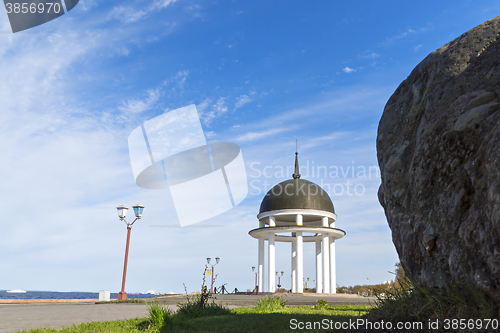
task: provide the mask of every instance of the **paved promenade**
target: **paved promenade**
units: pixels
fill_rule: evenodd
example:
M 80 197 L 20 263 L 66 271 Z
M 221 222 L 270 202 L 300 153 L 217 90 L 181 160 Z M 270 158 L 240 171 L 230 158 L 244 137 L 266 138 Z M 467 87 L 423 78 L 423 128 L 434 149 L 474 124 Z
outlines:
M 143 303 L 115 304 L 75 303 L 48 303 L 46 304 L 18 304 L 0 305 L 0 332 L 15 332 L 21 330 L 36 328 L 59 328 L 66 327 L 85 322 L 119 320 L 128 319 L 139 317 L 145 317 L 147 314 L 147 306 Z
M 27 329 L 38 328 L 60 328 L 86 322 L 120 320 L 147 316 L 147 305 L 143 303 L 121 303 L 95 304 L 94 300 L 83 301 L 79 300 L 77 304 L 66 301 L 60 303 L 53 300 L 34 300 L 30 303 L 18 304 L 0 304 L 0 332 L 14 332 Z M 375 299 L 348 295 L 298 295 L 280 294 L 288 305 L 314 305 L 320 297 L 332 305 L 348 304 L 359 305 L 372 305 Z M 253 306 L 257 300 L 266 295 L 216 295 L 218 303 L 231 307 L 240 306 Z M 186 301 L 186 296 L 171 296 L 157 299 L 173 311 L 177 309 L 176 305 Z

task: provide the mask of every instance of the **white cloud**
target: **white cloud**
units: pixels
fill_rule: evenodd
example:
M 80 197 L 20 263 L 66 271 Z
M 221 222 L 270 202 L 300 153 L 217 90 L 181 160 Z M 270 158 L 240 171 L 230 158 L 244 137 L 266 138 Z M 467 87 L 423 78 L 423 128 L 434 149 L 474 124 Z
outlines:
M 409 34 L 415 33 L 417 32 L 411 29 L 408 29 L 408 30 L 398 35 L 393 36 L 389 38 L 386 38 L 386 41 L 381 45 L 388 45 L 393 43 L 396 41 L 406 38 Z
M 264 131 L 254 132 L 249 132 L 240 136 L 235 139 L 235 141 L 240 142 L 244 142 L 257 140 L 277 134 L 288 130 L 289 129 L 282 128 L 278 128 L 276 129 L 272 129 Z
M 6 288 L 21 288 L 31 290 L 98 290 L 100 283 L 110 286 L 115 279 L 110 267 L 123 260 L 123 237 L 115 240 L 117 223 L 115 206 L 124 201 L 128 205 L 144 198 L 137 190 L 133 182 L 126 144 L 131 122 L 117 124 L 116 106 L 111 112 L 109 105 L 119 105 L 124 112 L 140 112 L 152 106 L 159 99 L 160 89 L 148 90 L 144 99 L 130 99 L 120 105 L 122 87 L 113 86 L 113 77 L 101 67 L 109 52 L 122 53 L 121 44 L 135 36 L 119 30 L 99 29 L 87 22 L 62 19 L 50 23 L 56 32 L 44 34 L 39 33 L 7 35 L 0 47 L 0 98 L 2 105 L 0 116 L 0 148 L 3 160 L 0 164 L 0 172 L 5 178 L 0 193 L 0 200 L 15 213 L 0 235 L 1 270 L 11 270 L 9 281 L 4 280 Z M 99 269 L 107 272 L 99 278 L 84 274 L 89 264 L 95 257 L 100 257 Z
M 198 105 L 197 104 L 197 109 L 200 116 L 205 125 L 209 127 L 213 120 L 221 116 L 226 113 L 228 109 L 226 103 L 226 97 L 220 97 L 215 104 L 212 104 L 212 101 L 208 98 Z
M 117 48 L 116 52 L 120 55 L 124 56 L 128 56 L 130 53 L 130 49 L 126 48 L 128 47 L 121 47 Z
M 210 105 L 211 101 L 209 98 L 204 99 L 202 102 L 197 105 L 196 105 L 198 113 L 201 115 L 203 114 Z
M 151 6 L 152 8 L 161 9 L 165 8 L 171 4 L 175 3 L 178 0 L 155 0 Z
M 79 1 L 78 5 L 80 10 L 86 11 L 92 8 L 93 7 L 97 6 L 97 0 L 86 0 L 84 1 Z
M 178 0 L 156 0 L 147 7 L 142 9 L 138 9 L 138 6 L 124 5 L 119 5 L 114 7 L 110 12 L 109 17 L 119 20 L 125 23 L 131 23 L 139 21 L 145 18 L 150 14 L 156 11 L 159 11 L 163 9 L 176 2 Z
M 189 11 L 197 11 L 203 8 L 202 7 L 202 6 L 198 4 L 194 4 L 192 5 L 186 6 L 185 9 Z
M 319 101 L 313 104 L 285 110 L 273 110 L 266 118 L 258 117 L 253 122 L 241 123 L 237 133 L 246 132 L 248 134 L 238 134 L 236 137 L 234 129 L 227 133 L 227 141 L 231 142 L 240 140 L 247 141 L 253 141 L 271 135 L 279 134 L 279 132 L 272 132 L 278 128 L 284 133 L 294 132 L 302 132 L 304 128 L 313 128 L 319 125 L 313 121 L 318 118 L 330 117 L 334 115 L 343 114 L 356 115 L 362 119 L 374 110 L 382 109 L 388 99 L 393 92 L 392 87 L 388 88 L 370 89 L 372 88 L 358 88 L 354 91 L 350 89 L 344 89 L 331 93 L 324 93 Z M 279 137 L 273 137 L 273 142 L 277 141 Z M 219 133 L 220 137 L 225 134 Z M 315 114 L 315 118 L 310 116 Z
M 356 72 L 356 69 L 353 69 L 349 67 L 346 67 L 342 69 L 342 71 L 349 74 L 350 73 Z
M 177 75 L 177 84 L 178 86 L 181 90 L 184 89 L 184 86 L 186 82 L 188 73 L 187 71 L 179 71 Z
M 252 101 L 252 99 L 247 95 L 242 95 L 238 97 L 237 98 L 237 102 L 235 104 L 235 109 L 238 108 L 240 108 L 246 104 Z
M 150 110 L 155 104 L 158 100 L 161 95 L 159 88 L 155 89 L 151 89 L 147 91 L 148 96 L 142 100 L 134 99 L 130 99 L 123 103 L 117 108 L 123 112 L 136 114 L 144 112 Z
M 361 55 L 361 58 L 364 58 L 375 59 L 379 57 L 380 57 L 380 55 L 374 52 L 372 52 L 368 54 Z
M 124 6 L 121 5 L 114 7 L 110 14 L 110 17 L 114 18 L 126 23 L 132 23 L 140 20 L 145 17 L 148 13 L 147 11 L 142 11 L 130 6 Z
M 178 71 L 175 75 L 163 81 L 163 85 L 170 85 L 168 84 L 174 83 L 181 91 L 183 90 L 186 83 L 189 72 L 188 70 L 181 70 L 183 71 Z
M 424 32 L 427 32 L 432 30 L 432 25 L 430 24 L 425 27 L 415 30 L 410 28 L 402 33 L 399 34 L 391 37 L 386 38 L 384 42 L 379 45 L 382 46 L 387 46 L 392 44 L 397 41 L 402 40 L 408 37 L 408 36 Z

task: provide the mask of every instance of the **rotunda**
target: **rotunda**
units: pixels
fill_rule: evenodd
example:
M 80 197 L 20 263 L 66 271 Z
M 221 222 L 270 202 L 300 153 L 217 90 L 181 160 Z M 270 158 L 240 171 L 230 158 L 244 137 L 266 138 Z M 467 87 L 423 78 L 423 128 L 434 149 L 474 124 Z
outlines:
M 268 265 L 267 269 L 269 292 L 275 292 L 275 270 L 276 266 L 275 253 L 275 242 L 291 242 L 292 280 L 292 293 L 303 293 L 303 244 L 309 242 L 315 242 L 316 280 L 316 293 L 336 293 L 335 246 L 335 240 L 342 238 L 346 234 L 343 230 L 335 228 L 336 215 L 333 204 L 329 196 L 321 187 L 314 183 L 300 178 L 298 159 L 298 155 L 296 151 L 295 164 L 295 171 L 291 179 L 281 182 L 268 191 L 261 203 L 258 216 L 259 228 L 249 231 L 249 235 L 258 240 L 258 292 L 264 292 L 264 265 L 265 241 L 267 241 L 268 251 Z

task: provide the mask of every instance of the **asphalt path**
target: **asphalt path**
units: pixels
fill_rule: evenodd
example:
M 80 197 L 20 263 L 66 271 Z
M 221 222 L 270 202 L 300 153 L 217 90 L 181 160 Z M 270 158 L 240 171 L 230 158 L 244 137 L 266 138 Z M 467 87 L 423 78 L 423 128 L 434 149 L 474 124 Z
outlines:
M 0 305 L 0 332 L 13 332 L 36 328 L 61 328 L 87 322 L 121 320 L 147 316 L 147 305 L 143 303 L 117 304 L 102 304 L 88 303 L 66 304 L 52 304 L 18 304 Z
M 39 304 L 0 304 L 0 332 L 14 332 L 22 330 L 37 328 L 62 328 L 86 322 L 122 320 L 148 316 L 147 303 L 114 303 L 98 304 L 93 303 L 55 303 Z M 315 305 L 318 299 L 324 299 L 331 305 L 351 304 L 356 305 L 373 305 L 375 298 L 357 297 L 349 295 L 319 295 L 293 296 L 284 294 L 280 295 L 286 302 L 288 306 L 309 305 Z M 216 295 L 216 302 L 229 307 L 246 306 L 254 306 L 256 301 L 266 295 Z M 177 308 L 177 304 L 186 302 L 186 296 L 172 296 L 156 299 L 174 312 Z

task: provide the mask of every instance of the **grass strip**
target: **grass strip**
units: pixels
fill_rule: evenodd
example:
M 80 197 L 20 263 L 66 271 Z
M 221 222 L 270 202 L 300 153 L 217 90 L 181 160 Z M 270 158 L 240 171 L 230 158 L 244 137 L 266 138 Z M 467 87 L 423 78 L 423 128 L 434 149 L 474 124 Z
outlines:
M 322 307 L 310 306 L 291 307 L 287 306 L 266 311 L 256 307 L 244 307 L 229 309 L 214 315 L 214 309 L 208 311 L 210 314 L 193 318 L 190 314 L 176 313 L 172 314 L 155 306 L 151 308 L 151 316 L 144 318 L 116 321 L 86 323 L 60 329 L 37 329 L 21 332 L 28 333 L 64 333 L 87 332 L 95 333 L 106 332 L 149 332 L 153 333 L 174 332 L 252 332 L 290 332 L 290 322 L 293 318 L 299 322 L 320 322 L 325 319 L 332 322 L 341 321 L 347 321 L 351 318 L 361 316 L 367 313 L 371 308 L 370 306 L 323 306 Z M 315 332 L 320 330 L 302 330 L 306 332 Z M 159 318 L 164 315 L 163 321 Z

